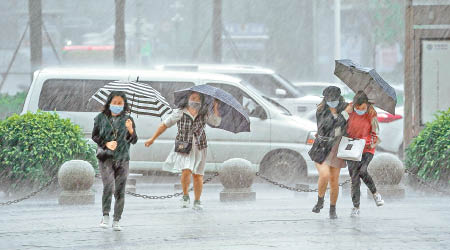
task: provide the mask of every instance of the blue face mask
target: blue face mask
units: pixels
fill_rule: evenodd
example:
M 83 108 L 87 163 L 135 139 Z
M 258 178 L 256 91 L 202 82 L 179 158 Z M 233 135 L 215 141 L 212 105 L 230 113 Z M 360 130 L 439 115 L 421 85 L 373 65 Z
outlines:
M 332 108 L 336 108 L 338 106 L 339 102 L 339 100 L 335 100 L 337 101 L 333 101 L 327 102 L 329 101 L 326 102 L 328 106 Z
M 125 106 L 114 105 L 110 105 L 110 111 L 115 114 L 119 114 L 123 111 L 124 107 Z
M 366 110 L 360 110 L 354 109 L 355 112 L 359 115 L 363 115 L 368 111 Z

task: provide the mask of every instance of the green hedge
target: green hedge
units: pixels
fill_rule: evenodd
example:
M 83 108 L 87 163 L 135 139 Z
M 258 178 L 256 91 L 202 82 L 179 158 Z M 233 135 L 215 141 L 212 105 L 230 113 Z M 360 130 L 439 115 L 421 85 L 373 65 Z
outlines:
M 406 157 L 405 164 L 406 168 L 417 174 L 425 180 L 433 180 L 446 185 L 450 184 L 450 108 L 444 112 L 438 112 L 435 116 L 435 120 L 426 124 L 425 128 L 420 133 L 412 142 L 406 150 Z
M 5 120 L 0 122 L 0 181 L 5 191 L 13 191 L 22 188 L 44 183 L 56 175 L 60 166 L 66 161 L 74 159 L 80 159 L 89 161 L 97 170 L 97 161 L 95 155 L 95 146 L 88 144 L 79 126 L 75 125 L 68 119 L 61 119 L 56 113 L 38 112 L 34 114 L 29 112 L 23 115 L 13 115 Z
M 16 113 L 20 113 L 22 110 L 23 105 L 27 94 L 24 92 L 20 92 L 15 95 L 12 96 L 7 94 L 0 94 L 0 120 L 4 119 L 9 116 Z

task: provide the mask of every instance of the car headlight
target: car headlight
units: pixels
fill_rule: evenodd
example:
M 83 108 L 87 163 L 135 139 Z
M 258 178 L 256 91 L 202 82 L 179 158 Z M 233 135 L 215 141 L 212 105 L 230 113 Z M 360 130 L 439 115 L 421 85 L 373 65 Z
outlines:
M 312 145 L 314 142 L 316 138 L 317 133 L 316 131 L 312 131 L 308 133 L 308 135 L 306 143 L 308 145 Z

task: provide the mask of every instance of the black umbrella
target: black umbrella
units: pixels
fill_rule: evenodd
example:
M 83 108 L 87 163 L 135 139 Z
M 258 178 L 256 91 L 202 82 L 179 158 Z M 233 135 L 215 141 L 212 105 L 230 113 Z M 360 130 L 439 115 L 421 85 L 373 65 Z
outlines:
M 205 103 L 209 111 L 212 112 L 214 98 L 220 101 L 220 107 L 219 111 L 221 115 L 222 121 L 218 128 L 235 133 L 244 132 L 250 132 L 250 121 L 249 117 L 247 113 L 242 106 L 232 95 L 225 91 L 221 89 L 208 85 L 198 85 L 187 89 L 181 90 L 174 92 L 175 101 L 174 103 L 177 107 L 181 107 L 183 104 L 187 103 L 190 93 L 195 92 L 202 93 L 205 97 Z
M 375 70 L 375 69 L 363 67 L 355 63 L 348 59 L 335 60 L 335 69 L 334 74 L 339 78 L 350 88 L 356 93 L 362 89 L 368 97 L 370 102 L 376 106 L 392 114 L 395 114 L 395 108 L 397 101 L 395 90 L 385 81 L 381 77 Z
M 121 91 L 125 93 L 127 97 L 131 111 L 132 113 L 151 116 L 162 117 L 164 114 L 172 112 L 170 106 L 165 99 L 161 94 L 150 86 L 146 84 L 138 82 L 131 81 L 129 82 L 115 81 L 109 83 L 105 85 L 96 92 L 91 98 L 104 105 L 108 97 L 112 91 Z

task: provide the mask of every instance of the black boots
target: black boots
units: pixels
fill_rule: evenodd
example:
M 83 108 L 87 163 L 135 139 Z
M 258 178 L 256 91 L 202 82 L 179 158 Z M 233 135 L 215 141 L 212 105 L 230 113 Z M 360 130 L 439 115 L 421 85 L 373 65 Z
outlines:
M 318 199 L 317 204 L 313 207 L 312 212 L 317 213 L 321 212 L 319 211 L 323 208 L 324 202 L 324 197 L 320 197 L 319 195 Z
M 320 211 L 324 206 L 324 197 L 318 197 L 318 199 L 317 204 L 313 207 L 312 212 L 316 213 L 320 213 Z M 330 208 L 329 213 L 330 219 L 336 219 L 338 218 L 336 212 L 336 205 L 330 205 Z
M 336 205 L 330 205 L 330 209 L 329 213 L 330 219 L 336 219 L 338 218 L 336 212 Z

